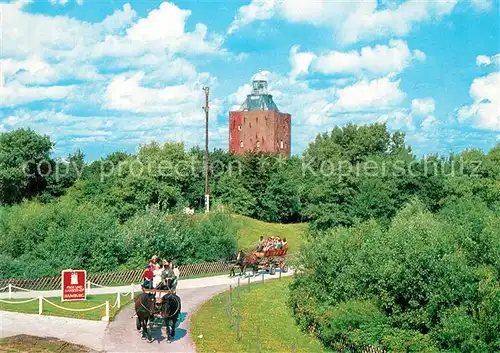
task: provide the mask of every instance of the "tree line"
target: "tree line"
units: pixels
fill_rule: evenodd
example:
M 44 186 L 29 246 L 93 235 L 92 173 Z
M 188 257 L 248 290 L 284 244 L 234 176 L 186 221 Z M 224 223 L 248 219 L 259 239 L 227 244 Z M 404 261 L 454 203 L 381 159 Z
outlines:
M 288 158 L 267 154 L 247 154 L 239 157 L 220 150 L 210 152 L 210 192 L 213 203 L 223 205 L 234 212 L 266 221 L 287 223 L 294 222 L 310 222 L 313 229 L 326 229 L 339 225 L 350 226 L 369 219 L 375 219 L 386 224 L 404 204 L 416 196 L 434 213 L 451 197 L 478 196 L 493 208 L 498 207 L 500 168 L 500 144 L 485 154 L 479 150 L 473 149 L 446 156 L 433 155 L 417 158 L 406 143 L 404 134 L 400 132 L 390 133 L 384 124 L 358 125 L 349 124 L 318 135 L 301 155 Z M 174 212 L 185 207 L 204 209 L 204 180 L 203 153 L 197 146 L 187 151 L 182 143 L 148 144 L 140 146 L 136 155 L 117 152 L 90 163 L 85 163 L 83 153 L 79 150 L 63 159 L 51 159 L 53 144 L 48 136 L 40 136 L 31 130 L 21 129 L 0 134 L 0 204 L 11 205 L 27 200 L 35 200 L 45 204 L 57 201 L 63 194 L 77 202 L 89 202 L 104 208 L 123 222 L 154 205 L 163 212 Z
M 0 133 L 0 273 L 1 277 L 54 275 L 63 268 L 83 266 L 90 271 L 105 271 L 136 266 L 148 256 L 152 242 L 176 241 L 174 256 L 182 263 L 223 259 L 236 249 L 236 231 L 226 213 L 181 224 L 186 238 L 172 235 L 175 227 L 169 218 L 180 214 L 185 206 L 200 211 L 204 208 L 204 182 L 203 151 L 196 147 L 187 151 L 182 143 L 151 143 L 140 146 L 135 154 L 116 152 L 95 161 L 86 162 L 82 151 L 76 151 L 65 158 L 52 158 L 54 142 L 28 128 Z M 500 144 L 487 153 L 473 149 L 447 156 L 431 155 L 417 159 L 401 132 L 390 133 L 384 124 L 360 125 L 349 124 L 318 135 L 301 155 L 286 158 L 269 154 L 248 154 L 237 156 L 217 149 L 210 152 L 210 190 L 212 207 L 270 222 L 308 222 L 312 231 L 320 231 L 338 227 L 352 227 L 372 219 L 386 229 L 399 210 L 413 198 L 418 198 L 431 213 L 439 212 L 450 200 L 475 197 L 492 210 L 498 210 L 500 197 Z M 168 245 L 154 243 L 159 252 Z M 222 243 L 213 240 L 219 235 Z M 194 243 L 197 250 L 188 250 Z M 146 237 L 141 244 L 139 235 Z

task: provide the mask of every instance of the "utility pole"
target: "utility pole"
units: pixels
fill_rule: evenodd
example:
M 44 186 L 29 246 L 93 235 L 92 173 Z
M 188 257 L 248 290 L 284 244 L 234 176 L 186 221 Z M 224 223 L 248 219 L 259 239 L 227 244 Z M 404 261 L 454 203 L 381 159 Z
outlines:
M 208 139 L 208 126 L 209 106 L 208 101 L 209 91 L 209 87 L 203 87 L 205 94 L 205 105 L 203 109 L 205 113 L 205 156 L 204 160 L 205 178 L 205 212 L 208 213 L 209 211 L 209 194 L 208 171 L 209 162 Z

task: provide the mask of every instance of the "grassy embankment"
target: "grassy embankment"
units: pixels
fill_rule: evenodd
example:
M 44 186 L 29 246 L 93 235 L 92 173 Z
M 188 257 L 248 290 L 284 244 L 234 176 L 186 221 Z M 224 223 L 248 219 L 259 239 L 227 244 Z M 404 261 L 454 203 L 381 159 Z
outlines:
M 257 327 L 259 327 L 260 335 L 260 353 L 278 353 L 291 352 L 292 343 L 296 353 L 318 353 L 327 352 L 315 338 L 299 330 L 287 305 L 289 278 L 283 278 L 279 280 L 274 280 L 261 284 L 252 284 L 249 291 L 247 286 L 240 287 L 239 299 L 235 289 L 232 294 L 232 320 L 227 312 L 229 292 L 222 293 L 204 304 L 196 310 L 191 319 L 191 333 L 199 353 L 238 353 L 255 352 L 257 348 Z M 236 340 L 236 316 L 238 312 L 241 317 L 240 332 L 240 340 Z M 230 322 L 234 324 L 230 327 Z
M 243 216 L 239 216 L 234 216 L 234 218 L 239 230 L 238 246 L 242 249 L 247 251 L 253 249 L 262 235 L 265 238 L 272 236 L 278 236 L 281 238 L 287 238 L 289 253 L 297 253 L 300 248 L 300 245 L 305 238 L 308 227 L 307 223 L 289 224 L 268 223 Z

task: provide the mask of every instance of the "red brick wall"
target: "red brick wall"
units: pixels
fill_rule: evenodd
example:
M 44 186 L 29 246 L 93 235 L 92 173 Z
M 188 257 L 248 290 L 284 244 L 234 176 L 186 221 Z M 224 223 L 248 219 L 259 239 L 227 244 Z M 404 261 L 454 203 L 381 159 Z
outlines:
M 229 113 L 229 152 L 237 154 L 241 154 L 246 151 L 257 152 L 262 152 L 281 153 L 287 156 L 290 156 L 290 114 L 286 114 L 274 111 L 237 111 Z M 283 149 L 281 149 L 281 140 L 283 140 Z M 241 130 L 237 129 L 241 125 Z M 258 140 L 259 146 L 256 145 Z M 243 147 L 240 146 L 242 141 Z

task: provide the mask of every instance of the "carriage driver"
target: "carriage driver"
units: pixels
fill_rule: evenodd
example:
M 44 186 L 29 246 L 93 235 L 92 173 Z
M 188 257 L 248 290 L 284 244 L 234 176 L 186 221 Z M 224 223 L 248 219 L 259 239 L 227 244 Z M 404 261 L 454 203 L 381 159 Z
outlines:
M 175 293 L 175 289 L 177 284 L 177 277 L 174 272 L 173 263 L 169 263 L 165 260 L 163 261 L 164 269 L 162 273 L 162 281 L 165 286 L 167 286 L 170 284 L 171 288 L 167 288 L 173 290 Z M 168 284 L 168 280 L 173 280 L 169 283 Z

